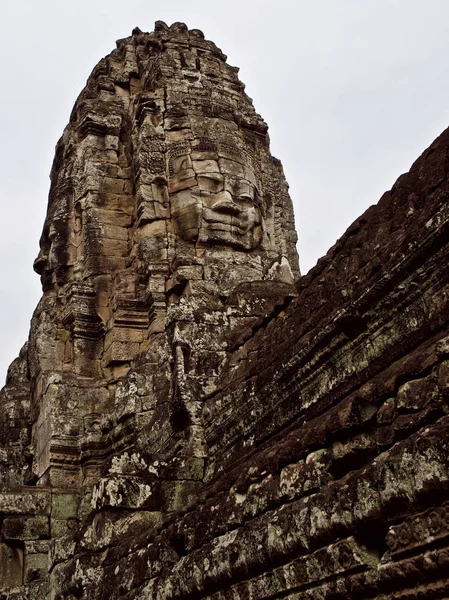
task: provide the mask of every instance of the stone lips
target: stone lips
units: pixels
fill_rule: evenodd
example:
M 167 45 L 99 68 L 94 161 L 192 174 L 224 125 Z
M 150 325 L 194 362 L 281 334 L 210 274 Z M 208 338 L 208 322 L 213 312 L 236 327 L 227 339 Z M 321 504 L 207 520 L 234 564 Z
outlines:
M 310 273 L 299 280 L 292 209 L 280 163 L 269 154 L 267 128 L 222 52 L 198 31 L 158 22 L 151 35 L 137 29 L 94 69 L 57 147 L 52 173 L 48 212 L 35 269 L 41 274 L 44 293 L 33 317 L 29 342 L 9 370 L 7 384 L 0 394 L 0 473 L 4 489 L 0 495 L 0 597 L 11 598 L 356 598 L 439 598 L 448 595 L 448 335 L 448 232 L 447 183 L 449 135 L 446 131 L 378 203 L 361 216 Z

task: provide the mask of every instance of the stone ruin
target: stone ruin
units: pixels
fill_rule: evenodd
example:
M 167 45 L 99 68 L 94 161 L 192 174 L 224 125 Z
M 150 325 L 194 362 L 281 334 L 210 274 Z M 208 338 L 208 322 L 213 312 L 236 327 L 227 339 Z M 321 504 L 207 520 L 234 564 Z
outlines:
M 137 29 L 93 69 L 56 149 L 47 214 L 35 269 L 41 276 L 43 294 L 32 320 L 29 340 L 11 366 L 0 399 L 0 600 L 274 599 L 449 598 L 449 131 L 444 132 L 380 201 L 367 210 L 306 276 L 300 278 L 292 206 L 280 162 L 271 156 L 266 126 L 222 52 L 198 30 L 158 22 L 150 35 Z

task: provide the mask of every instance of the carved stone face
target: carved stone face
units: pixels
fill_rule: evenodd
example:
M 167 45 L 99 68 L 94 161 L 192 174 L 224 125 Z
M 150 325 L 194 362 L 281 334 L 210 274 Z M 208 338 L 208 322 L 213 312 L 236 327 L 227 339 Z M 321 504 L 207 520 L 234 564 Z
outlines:
M 55 221 L 43 234 L 40 242 L 41 248 L 38 256 L 33 263 L 33 267 L 36 272 L 41 275 L 41 279 L 44 289 L 51 284 L 53 272 L 56 272 L 59 280 L 63 282 L 63 274 L 69 262 L 69 249 L 67 241 L 67 235 L 64 225 L 61 221 Z
M 175 232 L 187 241 L 225 245 L 248 251 L 258 246 L 262 237 L 262 224 L 259 195 L 255 174 L 251 166 L 242 159 L 238 161 L 223 157 L 219 152 L 197 149 L 187 154 L 187 148 L 180 145 L 172 151 L 169 164 L 169 189 L 171 213 L 175 228 Z

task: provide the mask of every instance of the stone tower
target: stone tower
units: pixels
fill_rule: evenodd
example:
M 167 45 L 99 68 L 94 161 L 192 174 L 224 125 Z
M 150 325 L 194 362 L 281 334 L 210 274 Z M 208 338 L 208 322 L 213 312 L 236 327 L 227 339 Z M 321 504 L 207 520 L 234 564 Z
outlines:
M 52 171 L 47 215 L 34 268 L 41 277 L 43 296 L 33 316 L 29 341 L 2 392 L 12 397 L 11 411 L 18 409 L 14 375 L 17 369 L 21 401 L 20 445 L 10 444 L 6 483 L 67 492 L 77 507 L 70 518 L 83 520 L 93 509 L 146 507 L 159 514 L 181 508 L 198 490 L 205 475 L 207 452 L 203 431 L 203 406 L 232 353 L 275 311 L 297 294 L 293 285 L 299 273 L 292 205 L 280 162 L 271 156 L 266 124 L 256 112 L 238 77 L 238 69 L 227 64 L 225 55 L 198 30 L 190 30 L 183 24 L 157 22 L 153 34 L 135 29 L 131 37 L 117 41 L 117 49 L 96 66 L 74 106 L 69 123 L 57 145 Z M 51 536 L 67 533 L 67 521 L 51 525 Z
M 266 124 L 256 113 L 237 76 L 237 69 L 226 64 L 224 54 L 199 31 L 178 23 L 168 27 L 160 21 L 151 35 L 136 29 L 131 37 L 117 42 L 117 50 L 98 63 L 75 105 L 70 122 L 58 144 L 52 172 L 48 212 L 34 269 L 40 274 L 44 293 L 33 319 L 28 353 L 32 394 L 33 433 L 32 437 L 33 471 L 39 484 L 71 488 L 93 483 L 105 458 L 139 446 L 154 454 L 185 455 L 200 473 L 205 453 L 201 430 L 203 399 L 211 393 L 229 353 L 290 293 L 298 272 L 292 206 L 279 162 L 270 155 Z

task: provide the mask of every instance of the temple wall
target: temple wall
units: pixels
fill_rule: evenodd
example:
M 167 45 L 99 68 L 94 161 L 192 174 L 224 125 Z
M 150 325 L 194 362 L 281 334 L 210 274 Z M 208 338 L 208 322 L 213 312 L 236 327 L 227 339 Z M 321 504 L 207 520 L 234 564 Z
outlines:
M 316 417 L 351 393 L 360 395 L 364 385 L 398 362 L 398 371 L 406 356 L 419 352 L 419 345 L 444 334 L 447 324 L 446 253 L 448 208 L 447 155 L 449 134 L 446 130 L 381 199 L 350 226 L 347 231 L 309 273 L 297 282 L 298 297 L 277 318 L 272 320 L 234 354 L 231 367 L 223 378 L 222 389 L 206 401 L 207 438 L 212 463 L 209 478 L 217 470 L 224 468 L 228 459 L 235 461 L 242 447 L 247 454 L 249 446 L 254 446 L 288 426 L 296 427 Z M 395 391 L 395 386 L 389 391 L 383 391 L 380 398 Z

